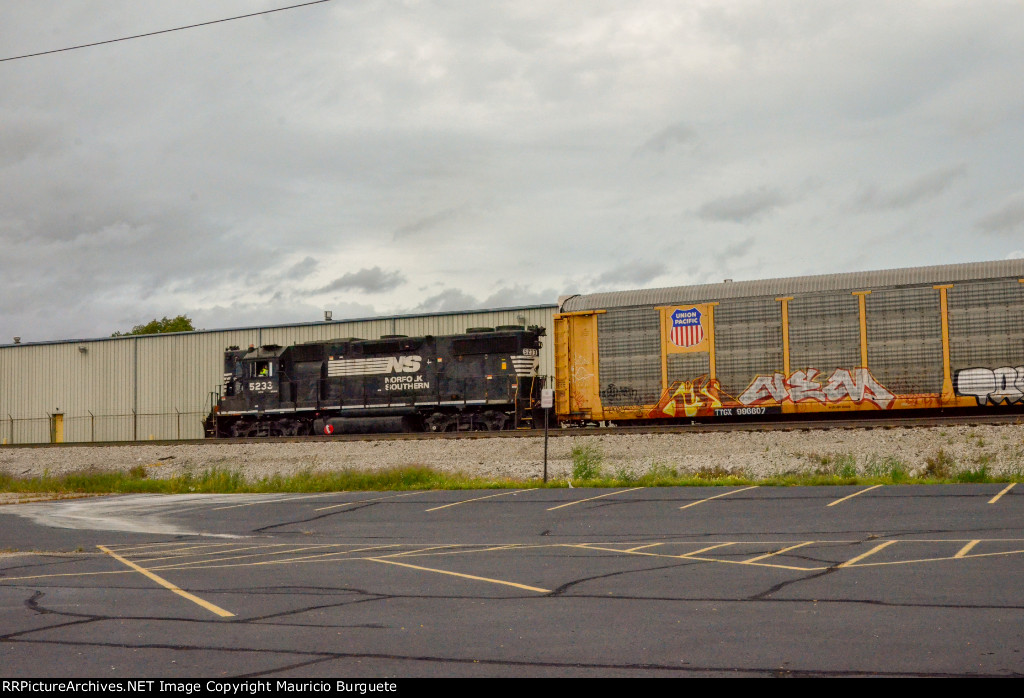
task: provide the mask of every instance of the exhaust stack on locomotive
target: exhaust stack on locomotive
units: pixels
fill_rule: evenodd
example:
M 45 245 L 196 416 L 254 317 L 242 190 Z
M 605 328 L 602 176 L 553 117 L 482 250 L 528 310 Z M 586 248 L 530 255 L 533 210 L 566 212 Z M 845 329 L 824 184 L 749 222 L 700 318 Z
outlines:
M 232 347 L 226 350 L 222 396 L 206 423 L 206 435 L 218 437 L 325 435 L 351 432 L 494 430 L 533 427 L 545 378 L 538 375 L 540 349 L 544 328 L 516 326 L 471 329 L 463 335 L 411 337 L 388 335 L 375 340 L 351 338 L 312 342 L 292 346 L 266 345 L 245 350 Z

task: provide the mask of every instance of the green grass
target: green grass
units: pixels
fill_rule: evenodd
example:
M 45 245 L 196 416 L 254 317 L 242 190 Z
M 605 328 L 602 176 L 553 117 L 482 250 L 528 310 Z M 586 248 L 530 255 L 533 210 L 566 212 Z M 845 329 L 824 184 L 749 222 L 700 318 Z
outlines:
M 168 478 L 151 478 L 144 467 L 137 466 L 126 472 L 81 471 L 60 476 L 17 477 L 0 470 L 0 492 L 77 494 L 140 493 L 178 494 L 183 493 L 241 493 L 357 491 L 568 487 L 567 480 L 552 480 L 545 484 L 538 479 L 516 480 L 483 478 L 435 471 L 422 465 L 373 472 L 352 470 L 327 472 L 310 470 L 287 476 L 280 474 L 254 480 L 248 480 L 240 470 L 224 467 Z M 623 468 L 610 475 L 600 471 L 601 460 L 591 453 L 580 457 L 578 471 L 574 465 L 573 487 L 624 487 L 733 486 L 748 485 L 775 486 L 871 485 L 1024 482 L 1024 469 L 1018 468 L 1006 475 L 995 476 L 986 461 L 967 468 L 956 468 L 935 458 L 943 467 L 926 468 L 922 475 L 912 478 L 905 463 L 894 457 L 869 461 L 859 473 L 854 462 L 841 458 L 830 461 L 831 467 L 822 467 L 813 472 L 785 472 L 766 478 L 753 478 L 740 470 L 728 470 L 720 466 L 705 466 L 692 473 L 682 473 L 670 466 L 654 463 L 642 474 Z M 576 477 L 577 472 L 589 477 Z
M 421 465 L 380 471 L 306 471 L 286 476 L 280 474 L 249 481 L 241 471 L 227 468 L 215 468 L 198 473 L 166 478 L 148 478 L 144 468 L 136 467 L 127 472 L 82 471 L 57 477 L 48 475 L 23 479 L 0 471 L 0 492 L 30 492 L 79 493 L 159 493 L 166 494 L 199 493 L 329 492 L 334 491 L 517 488 L 526 486 L 525 482 L 479 478 L 439 472 Z
M 602 478 L 601 469 L 603 456 L 596 446 L 588 444 L 574 445 L 570 454 L 573 465 L 572 476 L 573 481 L 592 481 Z

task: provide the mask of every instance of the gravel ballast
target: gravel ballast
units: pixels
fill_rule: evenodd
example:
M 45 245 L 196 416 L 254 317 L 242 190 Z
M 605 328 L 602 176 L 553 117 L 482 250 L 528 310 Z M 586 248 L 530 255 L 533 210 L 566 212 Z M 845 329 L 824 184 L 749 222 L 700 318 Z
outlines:
M 855 463 L 860 474 L 887 459 L 898 459 L 912 476 L 924 472 L 929 458 L 934 460 L 941 449 L 954 471 L 975 469 L 984 464 L 992 477 L 1024 473 L 1024 426 L 1016 425 L 869 428 L 619 435 L 570 435 L 560 432 L 549 440 L 548 471 L 551 478 L 564 479 L 572 475 L 571 449 L 575 446 L 591 445 L 601 456 L 602 473 L 640 475 L 653 470 L 675 469 L 681 476 L 707 468 L 721 469 L 754 479 L 792 473 L 814 473 L 830 462 Z M 213 468 L 239 471 L 252 481 L 275 474 L 288 475 L 307 470 L 377 470 L 415 465 L 480 477 L 525 480 L 540 477 L 543 469 L 543 437 L 340 441 L 313 441 L 306 443 L 262 443 L 142 444 L 103 446 L 0 447 L 0 470 L 16 477 L 55 476 L 82 470 L 126 470 L 142 464 L 151 478 L 171 477 L 187 473 L 198 474 Z

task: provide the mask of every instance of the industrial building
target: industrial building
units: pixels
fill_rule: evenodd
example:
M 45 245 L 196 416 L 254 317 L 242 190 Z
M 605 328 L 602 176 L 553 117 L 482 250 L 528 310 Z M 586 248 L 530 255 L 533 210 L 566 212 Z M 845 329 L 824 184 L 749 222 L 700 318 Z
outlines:
M 203 437 L 203 422 L 217 398 L 223 381 L 224 351 L 229 346 L 287 345 L 346 337 L 374 339 L 387 335 L 434 336 L 461 334 L 472 328 L 508 325 L 539 326 L 551 331 L 556 304 L 496 309 L 383 317 L 177 333 L 0 345 L 0 444 L 188 439 Z M 552 341 L 545 341 L 540 356 L 540 375 L 553 375 Z

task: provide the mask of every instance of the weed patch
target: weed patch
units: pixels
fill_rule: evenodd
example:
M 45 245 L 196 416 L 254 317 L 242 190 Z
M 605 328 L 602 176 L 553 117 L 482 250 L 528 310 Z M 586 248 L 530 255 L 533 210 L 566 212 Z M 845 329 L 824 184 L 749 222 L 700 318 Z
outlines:
M 733 477 L 733 473 L 721 466 L 714 465 L 712 466 L 703 466 L 697 469 L 694 473 L 694 477 L 701 480 L 719 480 L 728 479 Z
M 956 465 L 955 460 L 940 448 L 934 456 L 926 457 L 926 467 L 924 473 L 925 477 L 941 479 L 947 479 L 951 477 L 955 469 Z
M 573 480 L 595 480 L 601 476 L 601 467 L 603 460 L 603 456 L 599 448 L 591 444 L 574 445 L 571 450 L 571 458 L 573 465 L 572 476 Z
M 865 467 L 865 474 L 877 480 L 888 481 L 894 484 L 899 484 L 907 481 L 909 477 L 909 470 L 906 464 L 902 461 L 892 456 L 882 458 L 872 457 Z
M 819 467 L 815 469 L 815 474 L 822 475 L 833 475 L 845 479 L 852 478 L 857 475 L 856 455 L 849 453 L 839 454 L 819 456 L 814 457 L 820 463 Z
M 973 469 L 965 469 L 957 472 L 954 479 L 958 482 L 963 483 L 982 483 L 990 481 L 987 465 L 981 465 Z

